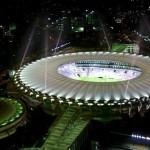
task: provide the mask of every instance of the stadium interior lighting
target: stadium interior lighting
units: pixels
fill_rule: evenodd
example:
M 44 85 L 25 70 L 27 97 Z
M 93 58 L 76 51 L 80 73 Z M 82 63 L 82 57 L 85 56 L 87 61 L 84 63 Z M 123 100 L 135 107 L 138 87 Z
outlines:
M 36 98 L 40 97 L 39 96 L 39 94 L 36 94 Z
M 140 68 L 132 66 L 132 68 L 128 63 L 128 65 L 124 63 L 120 62 L 107 61 L 103 60 L 99 61 L 93 60 L 81 60 L 83 61 L 75 62 L 71 62 L 67 64 L 60 65 L 58 68 L 58 73 L 59 73 L 67 77 L 77 80 L 92 82 L 115 82 L 129 80 L 135 78 L 136 78 L 141 75 L 141 71 Z M 108 99 L 109 101 L 109 96 Z
M 46 100 L 48 98 L 45 96 L 43 96 L 43 100 Z
M 30 95 L 33 95 L 33 92 L 30 92 Z
M 131 137 L 133 138 L 146 140 L 150 141 L 150 137 L 137 134 L 132 134 Z
M 23 87 L 19 88 L 22 90 L 25 88 Z
M 135 103 L 137 107 L 139 103 L 144 100 L 144 102 L 149 100 L 148 96 L 150 95 L 150 89 L 144 87 L 149 87 L 150 84 L 148 76 L 150 76 L 150 73 L 147 68 L 150 66 L 150 62 L 148 57 L 139 56 L 128 54 L 121 53 L 101 52 L 80 52 L 78 53 L 72 53 L 57 55 L 40 59 L 25 66 L 20 69 L 15 75 L 15 82 L 17 85 L 17 87 L 23 87 L 22 92 L 26 93 L 35 99 L 35 96 L 40 101 L 40 97 L 44 97 L 41 100 L 50 99 L 51 102 L 55 101 L 60 103 L 64 102 L 70 104 L 86 105 L 90 106 L 95 105 L 99 106 L 108 105 L 114 107 L 117 105 L 120 105 L 120 107 L 125 107 L 126 104 L 130 104 Z M 47 60 L 47 86 L 45 89 L 45 85 L 43 81 L 45 81 L 45 60 Z M 133 59 L 137 62 L 133 64 Z

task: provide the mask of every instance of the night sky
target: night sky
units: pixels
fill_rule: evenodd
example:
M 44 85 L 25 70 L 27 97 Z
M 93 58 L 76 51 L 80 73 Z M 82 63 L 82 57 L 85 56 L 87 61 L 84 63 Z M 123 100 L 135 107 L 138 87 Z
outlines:
M 124 1 L 116 0 L 82 0 L 4 0 L 6 1 L 1 1 L 0 6 L 0 25 L 2 25 L 6 31 L 8 31 L 11 24 L 15 24 L 16 26 L 16 30 L 12 37 L 4 36 L 5 32 L 1 31 L 4 32 L 2 37 L 0 40 L 0 63 L 4 61 L 2 60 L 4 59 L 6 63 L 10 64 L 10 61 L 9 56 L 12 59 L 15 59 L 11 56 L 15 54 L 17 50 L 21 48 L 21 43 L 23 39 L 25 34 L 28 32 L 28 28 L 30 28 L 36 17 L 40 17 L 44 14 L 43 13 L 47 15 L 47 16 L 53 14 L 53 18 L 56 19 L 62 14 L 62 10 L 67 12 L 71 11 L 72 15 L 79 15 L 83 13 L 86 9 L 90 10 L 94 10 L 99 13 L 99 14 L 109 25 L 111 24 L 114 17 L 123 17 L 124 13 L 129 13 L 129 18 L 126 19 L 126 24 L 122 24 L 127 26 L 131 24 L 131 19 L 138 18 L 136 19 L 140 18 L 140 26 L 141 24 L 140 30 L 145 32 L 146 28 L 146 32 L 150 33 L 149 24 L 149 17 L 150 15 L 147 14 L 143 17 L 142 16 L 149 7 L 150 5 L 150 1 L 148 0 L 128 0 Z M 12 38 L 13 38 L 13 43 L 9 43 L 11 37 Z M 8 60 L 3 58 L 7 57 L 8 56 Z M 132 15 L 130 15 L 130 11 L 132 11 Z M 143 20 L 145 21 L 145 24 L 143 24 Z M 142 18 L 146 18 L 146 19 L 141 20 L 143 19 Z M 134 25 L 132 26 L 136 28 Z M 149 13 L 150 11 L 148 12 L 145 13 Z

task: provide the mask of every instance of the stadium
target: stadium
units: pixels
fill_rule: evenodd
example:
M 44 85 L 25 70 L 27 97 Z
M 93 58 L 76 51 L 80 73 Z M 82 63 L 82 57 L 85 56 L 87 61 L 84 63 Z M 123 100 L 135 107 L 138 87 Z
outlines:
M 11 135 L 12 134 L 16 131 L 17 127 L 18 127 L 24 124 L 24 121 L 26 117 L 26 111 L 24 105 L 19 101 L 15 99 L 11 98 L 5 98 L 1 97 L 0 100 L 0 117 L 1 115 L 0 122 L 0 139 L 4 138 Z
M 14 79 L 17 86 L 24 94 L 29 96 L 36 100 L 43 101 L 48 100 L 52 103 L 56 103 L 63 104 L 83 106 L 94 107 L 99 107 L 108 106 L 113 108 L 117 110 L 119 108 L 123 109 L 128 112 L 130 108 L 135 108 L 139 110 L 142 108 L 147 109 L 149 108 L 150 84 L 150 71 L 146 68 L 149 68 L 150 62 L 149 57 L 145 57 L 141 55 L 131 54 L 126 53 L 106 52 L 80 52 L 76 53 L 72 53 L 57 55 L 40 59 L 24 66 L 17 72 Z

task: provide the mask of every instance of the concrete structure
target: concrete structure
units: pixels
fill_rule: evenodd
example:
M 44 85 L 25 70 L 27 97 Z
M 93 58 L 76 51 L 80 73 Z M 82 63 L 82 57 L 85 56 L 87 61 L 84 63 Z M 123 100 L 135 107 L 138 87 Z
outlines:
M 126 53 L 106 52 L 79 52 L 77 53 L 71 53 L 59 55 L 54 56 L 41 59 L 24 66 L 20 68 L 15 76 L 15 82 L 17 86 L 24 94 L 28 95 L 34 99 L 41 101 L 49 100 L 52 104 L 55 103 L 73 105 L 86 106 L 91 108 L 96 107 L 101 107 L 108 106 L 116 110 L 127 112 L 130 114 L 132 109 L 136 108 L 139 111 L 143 109 L 148 109 L 150 105 L 149 103 L 150 89 L 150 78 L 149 80 L 150 73 L 149 69 L 150 61 L 149 57 L 145 57 L 141 55 L 131 54 Z M 94 66 L 98 64 L 97 68 L 102 68 L 102 70 L 110 68 L 111 72 L 108 73 L 110 79 L 113 68 L 115 72 L 119 72 L 120 74 L 116 73 L 116 76 L 120 76 L 120 80 L 110 81 L 99 82 L 85 81 L 77 80 L 71 77 L 71 78 L 66 75 L 59 73 L 59 66 L 67 65 L 66 67 L 72 63 L 76 65 L 82 64 L 82 66 L 77 66 L 76 69 L 80 67 L 82 68 L 92 66 L 95 70 Z M 123 76 L 121 71 L 125 71 Z M 72 75 L 77 72 L 71 72 Z M 122 80 L 122 76 L 126 77 Z M 115 78 L 115 74 L 114 75 L 111 77 Z M 133 74 L 129 75 L 129 72 Z M 127 78 L 129 76 L 132 78 Z
M 26 117 L 26 113 L 24 104 L 23 104 L 15 99 L 9 98 L 0 98 L 0 110 L 1 108 L 0 113 L 1 116 L 0 121 L 0 139 L 4 138 L 11 135 L 11 134 L 15 133 L 15 132 L 17 128 L 18 127 L 24 124 Z

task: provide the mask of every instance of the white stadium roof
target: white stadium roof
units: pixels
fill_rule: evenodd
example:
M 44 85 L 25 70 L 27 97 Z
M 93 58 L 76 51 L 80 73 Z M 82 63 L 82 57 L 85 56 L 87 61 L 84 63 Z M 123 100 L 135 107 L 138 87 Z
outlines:
M 49 95 L 54 95 L 58 97 L 63 97 L 67 99 L 72 98 L 76 100 L 78 99 L 99 101 L 100 100 L 116 100 L 137 98 L 144 97 L 149 97 L 150 93 L 150 61 L 149 57 L 145 57 L 141 55 L 130 54 L 124 53 L 120 53 L 98 52 L 80 52 L 78 53 L 73 53 L 58 55 L 41 59 L 31 63 L 21 68 L 19 76 L 20 79 L 25 86 L 35 90 L 36 91 L 40 91 L 41 93 L 45 93 Z M 57 70 L 58 66 L 71 62 L 78 61 L 81 60 L 103 60 L 118 61 L 127 63 L 135 65 L 140 68 L 142 72 L 140 76 L 131 80 L 125 81 L 100 83 L 98 82 L 88 82 L 71 79 L 64 76 L 58 73 Z

